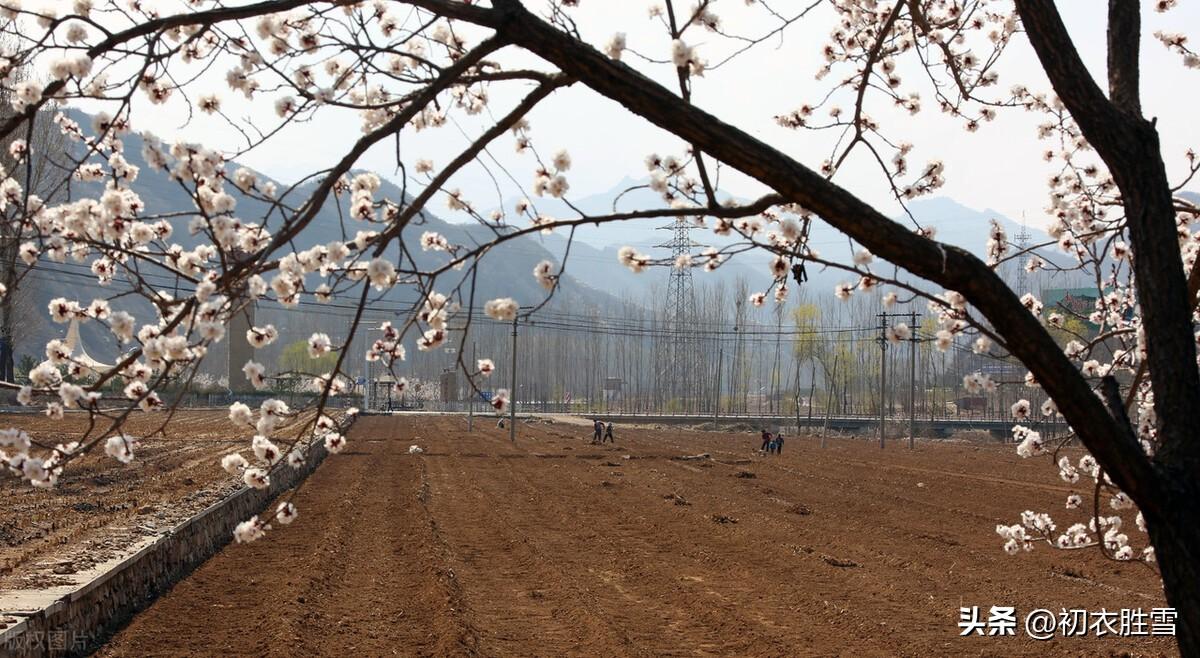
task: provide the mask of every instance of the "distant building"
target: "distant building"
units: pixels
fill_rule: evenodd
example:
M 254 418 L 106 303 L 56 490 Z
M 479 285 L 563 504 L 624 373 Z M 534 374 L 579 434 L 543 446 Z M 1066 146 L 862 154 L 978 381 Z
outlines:
M 449 402 L 461 400 L 460 390 L 458 385 L 457 372 L 454 368 L 445 368 L 440 376 L 440 390 L 441 400 Z
M 1067 317 L 1077 316 L 1087 325 L 1090 330 L 1095 331 L 1098 327 L 1088 319 L 1091 313 L 1095 311 L 1100 294 L 1095 288 L 1054 288 L 1043 290 L 1042 299 L 1044 311 L 1047 315 L 1055 310 Z
M 603 395 L 606 404 L 610 405 L 621 400 L 622 395 L 623 385 L 623 379 L 616 377 L 606 377 L 604 381 Z
M 964 396 L 956 399 L 955 403 L 957 407 L 958 413 L 967 412 L 985 412 L 987 408 L 987 398 L 983 396 Z

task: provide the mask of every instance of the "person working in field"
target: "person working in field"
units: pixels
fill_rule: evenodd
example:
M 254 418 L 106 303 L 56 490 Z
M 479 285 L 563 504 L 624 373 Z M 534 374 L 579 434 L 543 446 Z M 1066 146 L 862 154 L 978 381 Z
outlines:
M 784 442 L 784 436 L 781 432 L 777 432 L 775 436 L 773 442 L 773 453 L 777 455 L 781 454 Z
M 769 450 L 772 439 L 772 435 L 764 427 L 761 431 L 762 444 L 759 451 L 765 453 Z
M 614 427 L 613 423 L 609 421 L 606 426 L 604 436 L 602 443 L 606 441 L 615 443 L 613 432 Z
M 592 443 L 596 444 L 601 442 L 603 427 L 603 423 L 597 419 L 594 419 L 593 424 L 593 432 Z

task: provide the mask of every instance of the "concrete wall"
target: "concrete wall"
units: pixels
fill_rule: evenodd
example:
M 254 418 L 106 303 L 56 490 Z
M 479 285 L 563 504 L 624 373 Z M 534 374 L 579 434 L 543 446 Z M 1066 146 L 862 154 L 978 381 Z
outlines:
M 229 543 L 236 524 L 264 510 L 273 499 L 293 487 L 314 471 L 327 454 L 320 440 L 312 444 L 306 465 L 297 470 L 283 464 L 271 473 L 271 485 L 264 491 L 244 488 L 189 519 L 104 574 L 0 634 L 0 656 L 17 658 L 85 655 L 96 648 L 137 612 L 147 607 L 162 593 Z

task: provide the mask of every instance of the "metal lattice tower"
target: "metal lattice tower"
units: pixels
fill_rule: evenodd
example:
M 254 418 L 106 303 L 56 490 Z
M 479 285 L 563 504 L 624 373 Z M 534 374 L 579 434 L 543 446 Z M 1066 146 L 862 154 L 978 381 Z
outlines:
M 1030 248 L 1031 236 L 1026 227 L 1024 213 L 1022 213 L 1022 224 L 1020 230 L 1015 237 L 1015 246 L 1020 253 Z M 1022 262 L 1018 261 L 1015 264 L 1017 271 L 1017 294 L 1020 295 L 1029 292 L 1029 279 L 1028 274 Z
M 666 325 L 671 341 L 660 380 L 669 382 L 670 398 L 679 400 L 687 411 L 698 405 L 697 394 L 701 375 L 699 345 L 694 333 L 697 316 L 691 267 L 674 267 L 680 256 L 691 256 L 694 249 L 703 245 L 692 240 L 690 236 L 691 227 L 686 218 L 680 217 L 671 224 L 658 229 L 672 231 L 672 238 L 667 242 L 655 246 L 671 250 L 672 264 L 665 303 Z

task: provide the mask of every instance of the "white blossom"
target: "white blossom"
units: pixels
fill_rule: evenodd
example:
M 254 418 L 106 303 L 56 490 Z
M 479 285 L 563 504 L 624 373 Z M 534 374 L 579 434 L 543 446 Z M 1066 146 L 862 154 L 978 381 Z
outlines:
M 517 317 L 517 313 L 519 309 L 517 302 L 511 298 L 500 298 L 490 300 L 484 304 L 484 311 L 487 316 L 495 320 L 502 321 L 511 321 Z
M 298 517 L 298 513 L 294 504 L 290 502 L 284 501 L 277 506 L 275 519 L 284 525 L 291 524 Z
M 107 439 L 105 443 L 105 453 L 111 457 L 124 464 L 130 463 L 134 459 L 133 449 L 135 445 L 135 441 L 130 437 L 123 435 L 115 435 Z
M 340 452 L 346 446 L 346 440 L 343 435 L 335 433 L 330 433 L 325 436 L 324 443 L 325 448 L 331 453 L 335 454 Z
M 327 334 L 321 333 L 315 333 L 310 336 L 307 345 L 307 349 L 309 357 L 315 359 L 329 353 L 332 347 L 332 343 L 330 338 Z
M 258 490 L 266 489 L 270 484 L 270 477 L 266 470 L 256 467 L 250 467 L 245 469 L 242 473 L 243 482 L 248 486 Z
M 623 53 L 626 48 L 626 34 L 623 32 L 617 32 L 610 38 L 605 47 L 605 53 L 613 59 L 620 60 Z
M 233 535 L 238 543 L 249 543 L 261 538 L 265 535 L 263 527 L 256 515 L 247 520 L 236 525 Z
M 238 453 L 232 453 L 224 456 L 221 460 L 221 468 L 231 475 L 239 476 L 244 468 L 248 467 L 248 462 Z
M 939 351 L 945 352 L 950 348 L 953 343 L 953 335 L 950 331 L 943 329 L 935 333 L 935 345 Z

